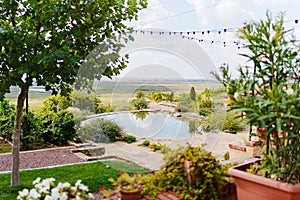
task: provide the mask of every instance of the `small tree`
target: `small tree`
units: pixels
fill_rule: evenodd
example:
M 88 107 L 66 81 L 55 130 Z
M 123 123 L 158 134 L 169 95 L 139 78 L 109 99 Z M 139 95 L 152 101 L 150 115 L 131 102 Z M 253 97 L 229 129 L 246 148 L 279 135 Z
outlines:
M 196 94 L 195 89 L 196 88 L 192 87 L 190 89 L 190 98 L 192 101 L 196 101 Z
M 239 36 L 247 44 L 248 54 L 241 54 L 253 62 L 253 67 L 248 66 L 239 69 L 239 78 L 233 78 L 229 73 L 228 66 L 221 69 L 223 76 L 216 76 L 224 85 L 230 98 L 230 109 L 245 113 L 248 123 L 261 127 L 267 130 L 266 141 L 266 150 L 264 164 L 264 171 L 267 171 L 269 176 L 272 175 L 278 180 L 291 183 L 300 183 L 300 153 L 300 88 L 300 59 L 298 46 L 294 37 L 287 29 L 283 27 L 283 16 L 279 15 L 274 21 L 268 12 L 267 20 L 256 23 L 248 23 L 245 28 L 239 30 Z
M 23 1 L 19 1 L 13 0 L 9 1 L 3 0 L 0 6 L 0 47 L 0 78 L 1 82 L 0 87 L 0 99 L 3 99 L 5 93 L 8 93 L 11 86 L 17 86 L 21 89 L 17 101 L 16 115 L 15 120 L 13 146 L 13 155 L 12 180 L 11 185 L 14 187 L 19 185 L 19 164 L 20 130 L 22 114 L 25 99 L 28 93 L 29 88 L 34 82 L 38 85 L 45 86 L 46 90 L 51 90 L 55 93 L 60 90 L 63 95 L 69 91 L 69 86 L 75 82 L 77 73 L 84 63 L 92 62 L 93 68 L 90 68 L 79 76 L 80 80 L 76 85 L 77 88 L 91 86 L 91 82 L 95 79 L 100 79 L 102 75 L 110 77 L 120 72 L 126 65 L 126 58 L 119 58 L 118 52 L 122 46 L 119 42 L 122 38 L 120 34 L 127 34 L 132 30 L 123 23 L 128 20 L 137 19 L 137 12 L 146 6 L 146 0 L 111 1 L 101 0 L 90 1 L 48 0 L 41 1 L 37 0 Z M 96 50 L 92 51 L 97 46 Z

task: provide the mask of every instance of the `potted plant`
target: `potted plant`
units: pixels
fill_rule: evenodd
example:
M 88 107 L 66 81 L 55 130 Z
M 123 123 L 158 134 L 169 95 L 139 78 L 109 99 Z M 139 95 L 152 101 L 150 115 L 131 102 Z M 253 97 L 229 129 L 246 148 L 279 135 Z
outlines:
M 147 183 L 150 177 L 151 176 L 146 175 L 143 175 L 135 174 L 132 176 L 127 173 L 124 173 L 123 169 L 122 171 L 121 169 L 120 174 L 121 174 L 116 180 L 112 178 L 107 179 L 116 187 L 116 188 L 115 192 L 119 192 L 121 195 L 121 199 L 124 200 L 136 200 L 140 199 L 141 195 L 141 191 L 144 184 Z
M 261 176 L 247 173 L 245 170 L 250 167 L 250 164 L 242 165 L 235 167 L 229 169 L 229 174 L 234 175 L 237 186 L 238 199 L 300 199 L 300 89 L 300 65 L 299 47 L 295 44 L 296 40 L 292 33 L 292 31 L 283 26 L 284 22 L 282 13 L 275 18 L 271 18 L 271 13 L 267 12 L 267 19 L 259 22 L 251 22 L 246 24 L 244 28 L 240 29 L 238 32 L 241 42 L 245 44 L 247 49 L 246 53 L 241 55 L 249 59 L 253 64 L 239 69 L 239 77 L 234 77 L 230 75 L 228 66 L 221 67 L 221 75 L 214 74 L 219 81 L 223 83 L 227 90 L 230 100 L 229 105 L 231 110 L 237 110 L 246 118 L 248 123 L 266 131 L 265 136 L 266 150 L 257 170 Z

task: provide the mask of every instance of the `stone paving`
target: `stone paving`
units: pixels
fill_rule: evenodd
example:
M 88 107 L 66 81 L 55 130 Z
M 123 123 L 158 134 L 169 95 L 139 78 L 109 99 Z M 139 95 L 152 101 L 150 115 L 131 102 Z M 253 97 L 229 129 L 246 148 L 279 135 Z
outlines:
M 105 148 L 105 155 L 98 157 L 102 159 L 107 158 L 118 158 L 126 160 L 153 171 L 158 170 L 163 164 L 163 154 L 158 151 L 154 151 L 150 148 L 139 146 L 143 141 L 143 139 L 141 139 L 136 142 L 129 144 L 122 142 L 117 142 L 109 144 L 104 144 L 102 143 L 97 145 Z M 149 139 L 151 142 L 165 144 L 171 148 L 177 148 L 175 147 L 186 145 L 187 143 L 198 146 L 203 144 L 207 144 L 203 147 L 209 151 L 210 151 L 222 161 L 225 153 L 230 151 L 229 147 L 229 143 L 238 144 L 244 142 L 248 136 L 248 130 L 234 134 L 219 132 L 204 133 L 193 138 L 187 139 L 161 140 L 153 140 Z M 250 157 L 246 154 L 234 152 L 230 152 L 230 162 L 244 160 Z

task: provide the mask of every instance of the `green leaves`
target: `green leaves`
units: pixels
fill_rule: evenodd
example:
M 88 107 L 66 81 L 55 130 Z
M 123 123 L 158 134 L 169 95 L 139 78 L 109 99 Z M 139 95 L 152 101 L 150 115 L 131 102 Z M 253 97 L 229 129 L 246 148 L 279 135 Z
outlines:
M 283 18 L 282 14 L 273 20 L 269 12 L 266 19 L 257 23 L 251 23 L 239 31 L 239 36 L 246 43 L 250 53 L 240 54 L 248 59 L 254 66 L 251 68 L 245 67 L 240 69 L 238 78 L 234 78 L 229 75 L 228 67 L 222 69 L 222 76 L 217 77 L 219 81 L 224 84 L 230 97 L 230 110 L 236 110 L 245 113 L 248 122 L 259 127 L 267 128 L 267 147 L 270 151 L 266 151 L 266 162 L 263 162 L 265 171 L 269 172 L 269 175 L 273 175 L 276 179 L 291 183 L 300 183 L 299 157 L 300 143 L 300 111 L 299 107 L 300 99 L 300 94 L 299 90 L 300 86 L 300 57 L 294 37 L 290 37 L 290 33 L 283 28 Z

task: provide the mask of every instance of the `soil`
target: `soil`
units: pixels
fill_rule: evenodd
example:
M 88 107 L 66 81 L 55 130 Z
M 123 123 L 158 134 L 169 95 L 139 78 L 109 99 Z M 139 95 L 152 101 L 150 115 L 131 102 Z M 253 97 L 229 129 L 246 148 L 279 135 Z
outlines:
M 40 168 L 44 167 L 61 165 L 77 163 L 85 162 L 85 160 L 78 157 L 71 152 L 71 149 L 75 147 L 71 146 L 70 146 L 68 147 L 55 148 L 29 151 L 21 151 L 20 156 L 20 169 L 25 169 Z M 10 171 L 11 169 L 12 158 L 12 154 L 10 153 L 3 153 L 5 154 L 0 154 L 0 171 Z

